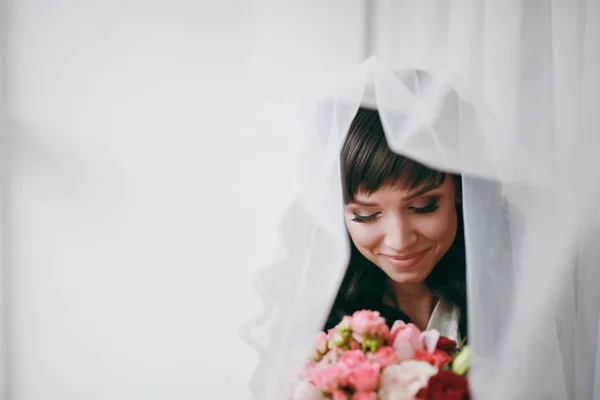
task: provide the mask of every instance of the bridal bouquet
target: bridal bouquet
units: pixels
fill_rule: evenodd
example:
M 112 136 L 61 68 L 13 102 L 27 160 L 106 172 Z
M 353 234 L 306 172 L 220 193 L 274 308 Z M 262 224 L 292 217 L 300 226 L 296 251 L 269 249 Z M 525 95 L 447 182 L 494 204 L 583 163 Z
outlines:
M 294 389 L 293 400 L 318 400 L 322 399 L 343 400 L 420 400 L 469 399 L 470 395 L 468 380 L 465 376 L 469 368 L 470 351 L 467 345 L 458 353 L 456 342 L 441 336 L 437 330 L 420 331 L 415 325 L 396 321 L 390 330 L 383 319 L 377 311 L 362 310 L 344 318 L 335 328 L 317 335 L 310 359 L 303 371 L 301 380 Z

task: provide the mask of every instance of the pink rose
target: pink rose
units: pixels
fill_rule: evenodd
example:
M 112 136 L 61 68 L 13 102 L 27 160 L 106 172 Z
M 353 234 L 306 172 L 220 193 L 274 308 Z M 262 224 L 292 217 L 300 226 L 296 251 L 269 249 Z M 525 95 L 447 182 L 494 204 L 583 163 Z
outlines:
M 415 351 L 424 349 L 424 344 L 421 336 L 421 332 L 414 324 L 397 324 L 398 320 L 392 328 L 393 335 L 391 335 L 394 339 L 392 343 L 393 348 L 396 350 L 400 361 L 411 360 Z
M 349 400 L 348 394 L 345 391 L 341 390 L 337 390 L 332 393 L 332 400 Z
M 376 362 L 380 365 L 382 369 L 392 364 L 399 362 L 399 358 L 394 347 L 386 346 L 379 349 L 375 354 L 375 358 Z
M 327 334 L 324 332 L 319 332 L 316 336 L 314 340 L 312 357 L 316 359 L 319 359 L 322 355 L 326 353 L 327 349 Z
M 334 347 L 333 349 L 326 353 L 322 359 L 322 362 L 326 364 L 333 364 L 337 363 L 343 353 L 343 350 L 337 347 Z
M 320 390 L 310 383 L 306 381 L 300 381 L 294 388 L 292 396 L 292 400 L 319 400 L 323 399 Z
M 362 351 L 358 350 L 346 351 L 348 352 L 343 353 L 339 361 L 345 367 L 350 370 L 353 369 L 360 364 L 364 363 L 367 359 L 366 355 Z
M 328 365 L 326 366 L 320 366 L 313 370 L 311 375 L 314 385 L 321 390 L 330 393 L 341 387 L 346 385 L 346 372 L 339 365 Z
M 318 365 L 319 364 L 312 362 L 310 362 L 305 365 L 304 370 L 304 379 L 305 379 L 310 382 L 314 382 L 315 370 L 317 369 Z
M 378 400 L 377 394 L 374 392 L 357 392 L 352 396 L 352 400 Z
M 319 332 L 316 337 L 314 343 L 314 347 L 318 352 L 323 353 L 327 350 L 327 334 L 324 332 Z
M 348 376 L 348 383 L 351 388 L 357 391 L 369 392 L 377 389 L 380 377 L 380 365 L 376 363 L 371 363 L 365 362 L 358 365 L 352 370 Z
M 386 325 L 388 324 L 384 324 L 379 327 L 379 331 L 377 332 L 377 336 L 381 338 L 382 340 L 387 341 L 389 340 L 390 330 L 390 328 Z
M 387 327 L 385 319 L 381 317 L 379 312 L 367 310 L 356 311 L 352 316 L 351 325 L 352 330 L 359 335 L 366 334 L 376 334 L 389 333 L 389 329 Z
M 379 391 L 379 396 L 380 400 L 410 400 L 414 399 L 419 390 L 427 386 L 430 377 L 437 374 L 438 369 L 426 362 L 420 361 L 409 360 L 397 364 L 393 364 L 384 369 L 381 378 L 381 383 Z

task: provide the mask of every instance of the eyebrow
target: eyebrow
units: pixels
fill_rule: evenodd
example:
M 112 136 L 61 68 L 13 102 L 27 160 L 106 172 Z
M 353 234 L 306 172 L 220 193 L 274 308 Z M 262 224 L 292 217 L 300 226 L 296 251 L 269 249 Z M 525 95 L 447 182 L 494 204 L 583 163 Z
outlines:
M 403 202 L 409 201 L 433 190 L 437 189 L 443 185 L 443 183 L 435 183 L 428 185 L 421 188 L 408 195 L 407 197 L 403 199 Z M 378 203 L 369 202 L 367 201 L 353 200 L 348 204 L 354 204 L 366 207 L 373 207 L 378 206 Z

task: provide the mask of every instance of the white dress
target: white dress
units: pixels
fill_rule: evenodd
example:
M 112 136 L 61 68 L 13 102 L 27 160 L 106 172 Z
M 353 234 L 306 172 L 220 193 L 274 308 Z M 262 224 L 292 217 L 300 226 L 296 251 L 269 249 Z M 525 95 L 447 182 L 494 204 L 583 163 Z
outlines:
M 427 329 L 435 329 L 439 331 L 441 335 L 456 341 L 458 344 L 462 339 L 459 332 L 460 309 L 456 306 L 444 301 L 444 299 L 440 299 L 437 303 L 433 311 L 427 326 Z

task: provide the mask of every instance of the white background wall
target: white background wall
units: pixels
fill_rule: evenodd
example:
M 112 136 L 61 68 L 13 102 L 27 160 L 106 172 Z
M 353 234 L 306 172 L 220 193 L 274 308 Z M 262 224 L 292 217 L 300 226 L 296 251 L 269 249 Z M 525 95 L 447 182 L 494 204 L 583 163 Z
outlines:
M 365 19 L 364 1 L 258 2 L 242 1 L 14 0 L 8 17 L 7 86 L 10 131 L 7 138 L 10 150 L 4 221 L 5 276 L 7 280 L 5 330 L 8 336 L 8 388 L 11 400 L 178 399 L 235 399 L 248 397 L 247 383 L 257 358 L 237 337 L 238 326 L 261 309 L 250 282 L 275 234 L 275 221 L 282 210 L 272 207 L 273 197 L 288 198 L 295 188 L 295 148 L 302 140 L 307 116 L 301 106 L 315 94 L 312 90 L 363 59 Z

